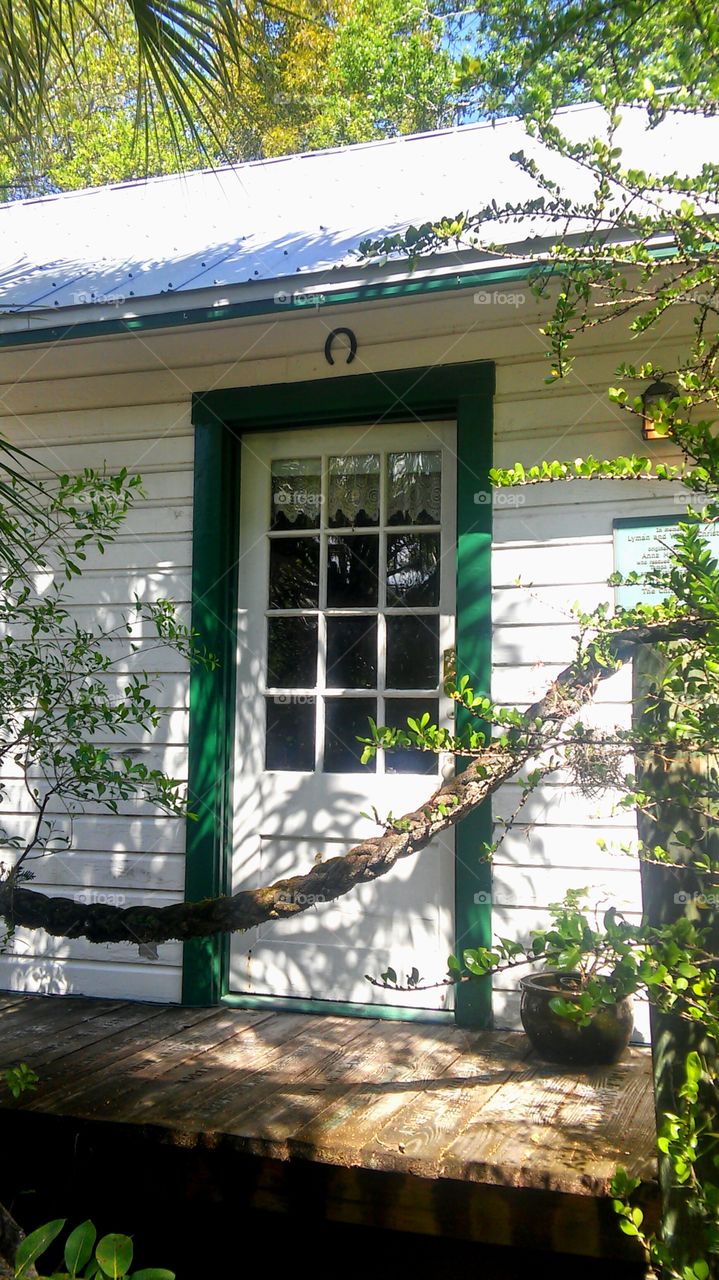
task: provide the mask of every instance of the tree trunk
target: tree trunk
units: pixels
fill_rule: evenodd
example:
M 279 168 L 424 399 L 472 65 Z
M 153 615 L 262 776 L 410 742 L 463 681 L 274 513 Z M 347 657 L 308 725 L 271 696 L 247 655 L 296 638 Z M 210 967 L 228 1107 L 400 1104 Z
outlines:
M 15 1262 L 17 1249 L 24 1238 L 24 1233 L 7 1209 L 0 1203 L 0 1280 L 13 1280 L 15 1272 Z M 38 1274 L 33 1265 L 23 1273 L 27 1280 L 33 1280 Z
M 701 637 L 709 627 L 705 620 L 688 618 L 668 623 L 651 623 L 615 631 L 596 649 L 590 642 L 580 659 L 562 670 L 542 698 L 525 710 L 523 727 L 507 731 L 506 745 L 494 740 L 458 776 L 444 784 L 421 808 L 400 818 L 385 834 L 365 840 L 343 856 L 317 863 L 306 875 L 287 878 L 272 885 L 198 902 L 184 902 L 163 907 L 139 906 L 124 908 L 102 903 L 85 904 L 19 887 L 12 876 L 0 883 L 0 913 L 12 927 L 41 928 L 52 935 L 71 938 L 84 937 L 93 942 L 156 943 L 244 931 L 264 922 L 291 918 L 316 901 L 330 902 L 351 891 L 358 884 L 370 882 L 388 873 L 398 860 L 417 854 L 438 835 L 462 821 L 530 760 L 560 742 L 564 721 L 591 702 L 599 684 L 633 656 L 636 648 L 679 637 Z
M 719 825 L 686 806 L 687 784 L 707 778 L 716 761 L 700 753 L 678 752 L 669 760 L 649 751 L 636 762 L 640 787 L 659 801 L 652 814 L 638 813 L 639 838 L 649 850 L 658 845 L 671 852 L 671 866 L 642 859 L 640 864 L 644 913 L 649 924 L 659 926 L 686 917 L 709 928 L 713 955 L 719 952 L 719 911 L 705 881 L 688 863 L 699 850 L 709 853 L 719 866 Z M 697 1051 L 705 1061 L 712 1081 L 716 1075 L 717 1045 L 704 1035 L 702 1024 L 689 1022 L 678 1014 L 661 1012 L 652 1006 L 650 1010 L 657 1127 L 661 1130 L 666 1112 L 680 1112 L 679 1090 L 685 1078 L 685 1061 L 689 1051 Z M 719 1276 L 719 1261 L 705 1253 L 700 1221 L 690 1205 L 690 1190 L 677 1184 L 670 1157 L 659 1152 L 659 1168 L 663 1207 L 663 1235 L 678 1270 L 702 1257 L 710 1264 L 712 1278 Z M 656 727 L 660 734 L 668 713 L 667 704 L 655 695 L 669 659 L 647 645 L 636 651 L 633 674 L 635 724 Z M 701 1084 L 696 1120 L 708 1120 L 710 1131 L 716 1131 L 716 1094 L 710 1079 Z M 716 1171 L 710 1161 L 700 1162 L 698 1173 L 716 1183 Z M 679 830 L 691 835 L 691 843 L 686 846 L 675 844 L 672 836 Z

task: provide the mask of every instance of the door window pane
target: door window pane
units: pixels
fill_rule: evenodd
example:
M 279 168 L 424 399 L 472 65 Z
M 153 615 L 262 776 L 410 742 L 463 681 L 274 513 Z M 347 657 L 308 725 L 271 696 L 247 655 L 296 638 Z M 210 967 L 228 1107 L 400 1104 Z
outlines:
M 388 699 L 385 704 L 385 721 L 388 727 L 408 730 L 407 718 L 411 717 L 419 723 L 423 714 L 428 711 L 431 723 L 436 725 L 438 716 L 438 699 L 426 698 Z M 385 752 L 385 772 L 390 773 L 410 773 L 426 775 L 438 773 L 438 756 L 434 753 L 414 748 L 404 748 Z
M 388 690 L 381 714 L 386 724 L 402 726 L 407 717 L 428 710 L 436 717 L 439 670 L 439 620 L 441 561 L 441 451 L 437 448 L 384 452 L 372 439 L 376 450 L 309 458 L 286 457 L 271 461 L 269 547 L 266 688 L 278 691 L 267 695 L 266 767 L 271 770 L 313 771 L 320 746 L 326 773 L 360 772 L 362 748 L 356 738 L 368 736 L 368 717 L 377 718 L 380 688 Z M 372 763 L 369 772 L 434 774 L 439 766 L 433 754 L 407 749 Z M 403 700 L 397 694 L 414 689 L 417 695 Z
M 270 545 L 269 608 L 317 608 L 319 600 L 319 539 L 314 537 L 271 538 Z
M 423 534 L 403 533 L 389 535 L 387 541 L 387 603 L 389 607 L 405 606 L 409 607 L 436 606 L 439 602 L 440 570 L 440 534 Z
M 329 527 L 363 527 L 377 525 L 379 521 L 380 460 L 377 454 L 359 454 L 329 458 L 329 480 L 328 521 Z
M 375 688 L 377 683 L 377 617 L 339 617 L 329 616 L 327 620 L 327 687 L 332 688 Z
M 277 617 L 268 619 L 268 664 L 267 683 L 269 687 L 286 688 L 311 688 L 315 686 L 317 674 L 318 625 L 316 616 L 304 617 Z
M 437 688 L 439 680 L 438 617 L 429 615 L 416 617 L 392 616 L 387 617 L 387 684 L 388 688 L 405 689 Z
M 271 696 L 266 699 L 266 731 L 265 766 L 267 770 L 308 772 L 313 770 L 315 765 L 315 698 L 287 694 Z
M 390 453 L 387 460 L 388 476 L 388 498 L 387 523 L 391 525 L 433 525 L 441 523 L 441 453 L 432 451 Z
M 321 458 L 307 459 L 294 459 L 273 461 L 271 468 L 271 530 L 277 530 L 317 528 L 320 522 L 321 488 Z
M 327 698 L 325 702 L 325 732 L 324 771 L 328 773 L 341 773 L 376 772 L 376 760 L 366 765 L 361 764 L 362 745 L 357 741 L 358 736 L 370 737 L 368 717 L 372 717 L 376 722 L 377 702 L 372 698 Z
M 378 604 L 379 539 L 377 535 L 351 535 L 346 537 L 333 537 L 329 538 L 327 573 L 327 604 L 329 608 L 373 607 Z

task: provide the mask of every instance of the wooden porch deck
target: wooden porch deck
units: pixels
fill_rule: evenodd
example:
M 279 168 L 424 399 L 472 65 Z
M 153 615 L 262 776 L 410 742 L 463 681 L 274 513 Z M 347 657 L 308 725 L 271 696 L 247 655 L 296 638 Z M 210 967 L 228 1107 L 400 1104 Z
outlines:
M 535 1058 L 521 1033 L 464 1031 L 453 1026 L 223 1009 L 195 1009 L 69 997 L 22 997 L 0 996 L 0 1066 L 25 1060 L 41 1077 L 38 1091 L 2 1108 L 5 1151 L 39 1141 L 46 1157 L 63 1160 L 88 1143 L 100 1168 L 110 1159 L 152 1169 L 151 1180 L 164 1178 L 181 1152 L 199 1162 L 194 1194 L 226 1197 L 261 1210 L 312 1206 L 321 1219 L 469 1240 L 603 1258 L 634 1258 L 633 1243 L 618 1230 L 608 1197 L 608 1181 L 618 1163 L 643 1179 L 645 1211 L 655 1210 L 654 1129 L 649 1053 L 633 1047 L 616 1067 L 580 1071 L 551 1066 Z

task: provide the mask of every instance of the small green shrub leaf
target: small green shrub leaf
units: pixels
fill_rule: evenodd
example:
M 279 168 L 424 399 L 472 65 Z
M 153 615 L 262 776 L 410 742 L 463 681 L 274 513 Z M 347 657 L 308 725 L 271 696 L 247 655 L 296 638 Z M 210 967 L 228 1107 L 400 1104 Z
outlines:
M 60 1233 L 65 1225 L 65 1219 L 58 1219 L 50 1222 L 38 1228 L 27 1236 L 17 1249 L 15 1265 L 15 1275 L 16 1279 L 23 1277 L 39 1256 L 41 1256 Z
M 96 1256 L 104 1274 L 108 1276 L 110 1280 L 119 1280 L 127 1275 L 133 1258 L 133 1245 L 129 1237 L 119 1234 L 108 1234 L 101 1239 L 97 1246 Z
M 165 1269 L 150 1268 L 134 1272 L 130 1280 L 176 1280 L 175 1273 Z
M 97 1234 L 96 1229 L 91 1221 L 87 1220 L 72 1231 L 67 1240 L 64 1252 L 65 1264 L 70 1275 L 74 1278 L 88 1262 L 91 1257 Z

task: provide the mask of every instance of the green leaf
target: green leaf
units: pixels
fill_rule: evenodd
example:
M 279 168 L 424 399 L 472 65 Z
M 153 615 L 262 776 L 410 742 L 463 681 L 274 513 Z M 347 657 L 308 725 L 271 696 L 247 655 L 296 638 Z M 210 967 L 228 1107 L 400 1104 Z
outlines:
M 87 1220 L 72 1231 L 66 1242 L 64 1253 L 65 1264 L 72 1277 L 75 1277 L 90 1259 L 97 1234 L 96 1229 L 91 1221 Z
M 151 1268 L 133 1272 L 132 1276 L 129 1280 L 176 1280 L 175 1273 L 166 1269 Z
M 133 1245 L 129 1237 L 119 1234 L 108 1234 L 101 1239 L 97 1246 L 96 1256 L 104 1273 L 111 1280 L 119 1280 L 126 1275 L 132 1262 L 133 1252 Z
M 15 1274 L 16 1280 L 24 1275 L 34 1263 L 48 1248 L 65 1226 L 65 1219 L 58 1219 L 50 1222 L 38 1228 L 27 1236 L 17 1249 L 15 1265 Z
M 687 1056 L 685 1064 L 685 1068 L 687 1080 L 693 1083 L 697 1083 L 702 1079 L 703 1069 L 701 1060 L 697 1051 L 692 1051 Z

